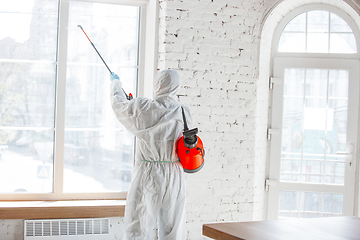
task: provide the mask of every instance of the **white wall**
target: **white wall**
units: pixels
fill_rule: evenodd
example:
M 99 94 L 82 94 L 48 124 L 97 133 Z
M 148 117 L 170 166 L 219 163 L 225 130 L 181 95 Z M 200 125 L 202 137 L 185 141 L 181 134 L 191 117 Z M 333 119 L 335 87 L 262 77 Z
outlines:
M 193 175 L 187 175 L 187 227 L 189 239 L 202 239 L 202 224 L 206 223 L 226 221 L 242 221 L 261 220 L 265 218 L 264 203 L 265 195 L 264 188 L 266 164 L 266 151 L 267 147 L 266 136 L 268 96 L 265 84 L 259 82 L 259 55 L 261 24 L 267 8 L 276 1 L 216 0 L 209 0 L 197 1 L 192 0 L 172 1 L 160 1 L 160 14 L 159 69 L 172 68 L 180 70 L 183 86 L 180 92 L 180 101 L 188 105 L 200 130 L 199 136 L 203 139 L 206 150 L 205 166 L 201 171 Z
M 23 220 L 0 220 L 0 239 L 3 240 L 23 240 L 23 231 L 24 229 L 23 224 Z

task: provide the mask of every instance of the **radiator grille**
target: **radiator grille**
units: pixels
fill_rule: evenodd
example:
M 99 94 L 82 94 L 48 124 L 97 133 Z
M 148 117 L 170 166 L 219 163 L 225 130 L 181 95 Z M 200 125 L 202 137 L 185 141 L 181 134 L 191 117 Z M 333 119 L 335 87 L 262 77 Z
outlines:
M 62 239 L 58 237 L 64 236 L 64 240 L 68 238 L 65 236 L 81 236 L 85 238 L 78 238 L 81 239 L 86 239 L 92 235 L 97 236 L 96 240 L 100 236 L 109 234 L 110 222 L 108 218 L 102 218 L 98 219 L 69 219 L 47 220 L 25 220 L 24 225 L 24 240 L 37 239 L 44 237 L 48 239 Z M 55 237 L 57 238 L 50 238 Z

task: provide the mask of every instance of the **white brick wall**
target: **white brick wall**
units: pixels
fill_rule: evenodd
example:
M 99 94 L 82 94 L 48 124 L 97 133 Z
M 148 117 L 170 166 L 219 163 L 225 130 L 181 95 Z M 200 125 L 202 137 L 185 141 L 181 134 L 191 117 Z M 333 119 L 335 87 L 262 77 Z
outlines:
M 243 0 L 230 0 L 226 1 L 214 0 L 199 1 L 189 0 L 160 1 L 160 16 L 167 16 L 161 20 L 160 28 L 159 59 L 159 69 L 172 68 L 179 69 L 181 74 L 183 87 L 179 93 L 179 100 L 189 106 L 201 132 L 200 136 L 204 142 L 206 150 L 205 167 L 199 172 L 193 175 L 187 174 L 187 221 L 188 239 L 203 239 L 202 232 L 202 223 L 225 221 L 249 221 L 255 219 L 263 219 L 264 207 L 264 186 L 266 159 L 266 132 L 267 106 L 263 105 L 259 112 L 258 108 L 257 92 L 259 88 L 258 76 L 260 36 L 260 24 L 265 11 L 264 1 L 258 0 L 249 1 Z M 258 98 L 263 102 L 267 101 L 267 95 Z M 257 127 L 256 122 L 262 125 Z M 266 93 L 264 89 L 260 90 Z

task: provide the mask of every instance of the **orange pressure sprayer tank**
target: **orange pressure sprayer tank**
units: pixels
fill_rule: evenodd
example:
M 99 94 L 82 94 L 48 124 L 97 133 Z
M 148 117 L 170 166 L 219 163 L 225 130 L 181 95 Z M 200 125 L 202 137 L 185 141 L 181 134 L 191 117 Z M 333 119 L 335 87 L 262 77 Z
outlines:
M 203 167 L 204 163 L 204 157 L 205 153 L 202 140 L 196 134 L 198 133 L 198 129 L 196 128 L 189 130 L 188 129 L 184 112 L 182 107 L 182 112 L 184 124 L 184 128 L 183 135 L 178 141 L 176 145 L 176 152 L 183 167 L 185 172 L 190 173 L 194 173 L 198 171 Z
M 204 163 L 204 152 L 202 140 L 198 137 L 198 141 L 195 147 L 190 149 L 185 146 L 184 136 L 178 140 L 177 149 L 177 153 L 185 172 L 190 173 L 194 173 L 198 171 L 203 167 Z

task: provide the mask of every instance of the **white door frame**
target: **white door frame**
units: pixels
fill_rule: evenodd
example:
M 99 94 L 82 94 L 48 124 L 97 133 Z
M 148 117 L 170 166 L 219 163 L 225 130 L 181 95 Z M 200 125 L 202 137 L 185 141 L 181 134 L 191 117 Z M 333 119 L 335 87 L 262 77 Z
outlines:
M 354 215 L 355 211 L 355 202 L 357 202 L 357 188 L 356 179 L 357 153 L 358 139 L 358 123 L 359 101 L 359 60 L 349 59 L 342 59 L 340 62 L 339 59 L 320 58 L 288 57 L 274 57 L 274 78 L 281 80 L 274 83 L 272 95 L 272 106 L 271 129 L 278 129 L 277 134 L 271 135 L 270 152 L 269 179 L 273 183 L 269 187 L 267 219 L 277 219 L 279 206 L 279 190 L 285 190 L 315 192 L 327 192 L 344 194 L 343 211 L 343 215 Z M 283 86 L 284 72 L 285 68 L 305 68 L 328 69 L 342 69 L 349 70 L 349 92 L 347 140 L 347 152 L 352 151 L 352 155 L 347 155 L 346 159 L 345 180 L 344 186 L 306 183 L 280 182 L 281 137 L 282 135 L 282 119 L 283 97 Z M 354 148 L 350 150 L 350 144 L 353 144 Z

